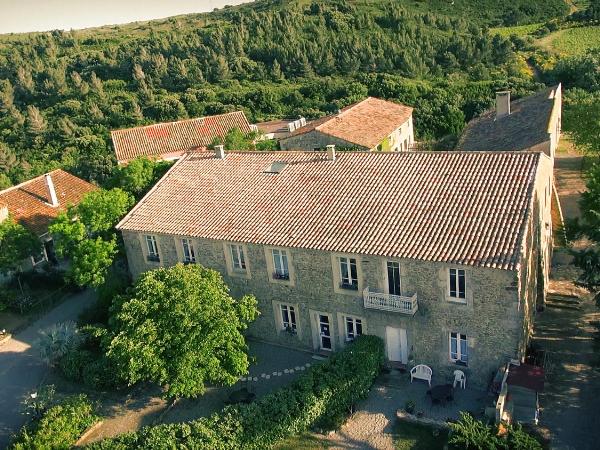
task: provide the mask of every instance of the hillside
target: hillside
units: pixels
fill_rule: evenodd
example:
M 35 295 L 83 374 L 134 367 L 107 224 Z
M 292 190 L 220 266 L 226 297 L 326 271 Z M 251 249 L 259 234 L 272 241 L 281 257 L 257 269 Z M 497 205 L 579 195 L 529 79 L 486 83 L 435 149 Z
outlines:
M 415 118 L 419 138 L 439 138 L 458 133 L 467 119 L 489 105 L 494 89 L 510 86 L 522 94 L 536 88 L 522 62 L 516 57 L 510 40 L 487 33 L 487 25 L 528 23 L 563 15 L 568 7 L 560 0 L 542 2 L 474 0 L 414 1 L 371 0 L 312 2 L 301 0 L 266 0 L 205 14 L 195 14 L 158 21 L 78 31 L 7 35 L 0 38 L 0 169 L 0 187 L 17 182 L 59 165 L 93 181 L 102 182 L 109 176 L 115 163 L 109 141 L 109 130 L 153 122 L 244 109 L 252 120 L 299 115 L 318 117 L 370 94 L 395 99 L 417 107 Z

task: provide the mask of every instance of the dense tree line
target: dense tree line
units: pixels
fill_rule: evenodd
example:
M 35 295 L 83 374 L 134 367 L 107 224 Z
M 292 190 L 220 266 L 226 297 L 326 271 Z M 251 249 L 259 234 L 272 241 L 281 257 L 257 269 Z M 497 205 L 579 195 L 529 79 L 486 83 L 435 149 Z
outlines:
M 244 109 L 252 120 L 299 115 L 315 118 L 370 94 L 404 101 L 417 107 L 417 131 L 421 137 L 438 137 L 459 131 L 468 117 L 490 102 L 494 87 L 510 84 L 534 88 L 518 78 L 519 70 L 509 40 L 489 35 L 483 25 L 459 17 L 428 12 L 411 12 L 395 2 L 383 1 L 367 9 L 344 1 L 301 3 L 264 2 L 207 16 L 199 27 L 196 22 L 152 28 L 144 35 L 134 36 L 124 33 L 90 35 L 59 31 L 30 35 L 25 39 L 6 39 L 0 46 L 0 188 L 59 166 L 102 184 L 110 178 L 115 163 L 109 137 L 110 129 Z M 490 80 L 486 83 L 472 83 L 468 80 Z

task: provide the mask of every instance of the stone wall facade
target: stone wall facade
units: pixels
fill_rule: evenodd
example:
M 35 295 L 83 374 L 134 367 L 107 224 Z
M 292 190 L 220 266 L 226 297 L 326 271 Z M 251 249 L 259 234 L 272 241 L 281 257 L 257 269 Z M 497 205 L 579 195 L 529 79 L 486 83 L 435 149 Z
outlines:
M 485 387 L 499 366 L 511 358 L 519 357 L 523 338 L 524 310 L 521 297 L 519 272 L 479 267 L 450 265 L 445 263 L 410 260 L 394 260 L 400 263 L 402 295 L 417 295 L 418 309 L 414 316 L 365 308 L 362 295 L 364 288 L 385 290 L 387 284 L 386 257 L 354 255 L 358 263 L 359 286 L 357 291 L 340 290 L 336 255 L 321 251 L 302 249 L 286 249 L 289 258 L 290 280 L 274 280 L 268 259 L 270 249 L 260 245 L 244 244 L 247 271 L 234 272 L 227 255 L 228 243 L 192 238 L 197 262 L 220 272 L 236 298 L 250 292 L 258 298 L 261 315 L 250 328 L 249 335 L 281 345 L 318 351 L 320 344 L 318 314 L 328 316 L 333 350 L 341 348 L 346 342 L 344 325 L 346 316 L 359 318 L 363 325 L 363 333 L 378 335 L 384 339 L 389 352 L 391 347 L 388 327 L 402 330 L 403 361 L 409 368 L 420 363 L 433 367 L 433 384 L 452 381 L 452 372 L 458 368 L 466 373 L 469 385 Z M 168 267 L 182 260 L 181 237 L 155 234 L 159 246 L 160 262 L 147 262 L 143 236 L 133 232 L 123 231 L 131 274 L 137 278 L 142 272 L 163 266 Z M 449 359 L 449 332 L 466 334 L 468 347 L 468 366 L 460 366 Z M 466 276 L 466 297 L 464 305 L 450 300 L 448 274 L 450 268 L 464 269 Z M 293 306 L 296 312 L 297 332 L 294 336 L 281 328 L 280 303 Z

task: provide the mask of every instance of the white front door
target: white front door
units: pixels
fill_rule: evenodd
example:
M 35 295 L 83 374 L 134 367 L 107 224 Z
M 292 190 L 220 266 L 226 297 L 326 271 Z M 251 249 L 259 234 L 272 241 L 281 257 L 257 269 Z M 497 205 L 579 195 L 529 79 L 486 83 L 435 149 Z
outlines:
M 400 362 L 403 364 L 407 364 L 407 338 L 405 329 L 386 326 L 386 347 L 388 360 Z

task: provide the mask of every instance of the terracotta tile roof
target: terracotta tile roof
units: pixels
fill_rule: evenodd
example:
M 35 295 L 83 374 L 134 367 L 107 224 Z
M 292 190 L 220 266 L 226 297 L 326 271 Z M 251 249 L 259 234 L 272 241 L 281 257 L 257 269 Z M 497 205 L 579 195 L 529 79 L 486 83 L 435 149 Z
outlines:
M 400 104 L 372 97 L 368 98 L 362 101 L 348 106 L 335 115 L 323 117 L 309 123 L 304 127 L 298 129 L 291 133 L 289 137 L 300 135 L 315 130 L 347 141 L 369 149 L 373 148 L 411 117 L 413 108 Z
M 140 156 L 172 156 L 177 157 L 190 150 L 205 147 L 211 144 L 216 137 L 223 137 L 230 131 L 237 128 L 245 134 L 250 133 L 251 129 L 243 111 L 236 112 L 178 121 L 112 131 L 111 135 L 117 160 L 122 163 Z
M 59 207 L 52 207 L 49 203 L 49 196 L 44 175 L 37 177 L 15 186 L 0 191 L 0 203 L 5 203 L 8 207 L 9 214 L 16 221 L 38 235 L 42 235 L 47 232 L 49 224 L 59 213 L 66 210 L 68 206 L 78 204 L 85 194 L 99 188 L 92 184 L 58 168 L 50 173 L 59 203 Z
M 209 153 L 190 154 L 178 162 L 132 211 L 118 225 L 118 229 L 268 245 L 447 262 L 513 270 L 518 266 L 521 245 L 541 153 L 459 152 L 339 152 L 335 161 L 328 161 L 322 152 L 278 152 L 229 152 L 224 159 L 218 159 Z M 279 173 L 266 173 L 271 164 L 280 161 L 288 163 Z
M 487 111 L 470 121 L 463 132 L 456 148 L 465 151 L 514 151 L 525 150 L 549 140 L 549 124 L 555 103 L 554 96 L 558 86 L 554 86 L 530 96 L 511 101 L 511 114 L 497 118 L 495 108 Z

